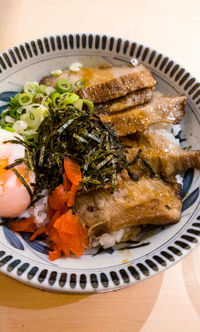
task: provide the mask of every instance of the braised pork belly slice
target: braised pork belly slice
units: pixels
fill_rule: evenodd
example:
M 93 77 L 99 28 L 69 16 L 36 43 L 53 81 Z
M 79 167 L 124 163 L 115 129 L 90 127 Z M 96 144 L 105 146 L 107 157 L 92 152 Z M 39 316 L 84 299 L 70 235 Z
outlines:
M 47 84 L 54 87 L 56 86 L 56 82 L 61 78 L 64 78 L 74 84 L 77 80 L 83 79 L 85 82 L 85 87 L 79 93 L 80 97 L 86 99 L 90 100 L 95 103 L 107 102 L 109 100 L 117 98 L 140 89 L 146 88 L 150 88 L 156 85 L 156 81 L 151 73 L 147 68 L 142 65 L 135 66 L 137 67 L 129 66 L 118 67 L 100 68 L 83 68 L 76 73 L 72 72 L 69 70 L 64 70 L 62 74 L 57 77 L 53 76 L 53 75 L 45 77 L 41 80 L 40 84 Z
M 151 224 L 161 225 L 179 222 L 180 219 L 182 204 L 180 196 L 180 186 L 177 184 L 168 184 L 158 178 L 141 177 L 138 181 L 131 180 L 125 181 L 121 180 L 118 185 L 113 194 L 111 194 L 109 190 L 100 189 L 90 193 L 79 195 L 76 200 L 75 208 L 81 219 L 82 224 L 89 229 L 89 235 L 98 235 L 118 230 L 122 228 L 140 225 Z
M 128 109 L 128 108 L 133 107 L 144 104 L 150 102 L 153 96 L 153 94 L 154 88 L 143 88 L 145 89 L 138 90 L 134 92 L 130 93 L 123 97 L 118 98 L 107 102 L 105 103 L 95 104 L 95 109 L 101 114 L 110 114 Z
M 200 150 L 184 150 L 178 145 L 172 142 L 165 137 L 156 133 L 137 133 L 131 137 L 122 138 L 122 143 L 130 147 L 127 150 L 127 160 L 131 163 L 141 150 L 140 157 L 143 162 L 147 162 L 150 166 L 153 172 L 157 175 L 169 180 L 169 179 L 177 174 L 184 172 L 189 168 L 195 168 L 200 169 Z M 138 170 L 138 164 L 137 167 Z
M 107 116 L 102 114 L 100 117 L 103 122 L 113 125 L 115 133 L 119 136 L 124 136 L 135 133 L 137 131 L 145 131 L 149 125 L 158 123 L 162 122 L 163 123 L 179 124 L 182 119 L 185 113 L 186 97 L 184 96 L 177 96 L 173 97 L 158 95 L 155 94 L 151 102 L 142 106 L 137 107 L 115 114 Z

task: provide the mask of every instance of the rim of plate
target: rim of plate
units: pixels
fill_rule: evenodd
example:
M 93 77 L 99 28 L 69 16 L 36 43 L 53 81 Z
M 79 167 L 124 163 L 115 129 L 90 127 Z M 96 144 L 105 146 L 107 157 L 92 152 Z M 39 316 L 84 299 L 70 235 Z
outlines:
M 83 270 L 75 269 L 68 269 L 67 274 L 64 268 L 60 267 L 46 267 L 40 263 L 37 265 L 32 261 L 27 259 L 23 260 L 23 254 L 12 254 L 12 247 L 3 246 L 0 242 L 0 271 L 22 282 L 41 289 L 57 292 L 66 293 L 87 293 L 106 292 L 123 288 L 162 272 L 181 260 L 199 244 L 200 228 L 200 214 L 198 211 L 200 200 L 196 206 L 192 211 L 192 214 L 180 230 L 159 247 L 134 261 L 104 268 Z M 177 87 L 181 92 L 186 94 L 190 102 L 193 106 L 193 110 L 200 125 L 200 83 L 180 65 L 165 55 L 149 47 L 137 42 L 109 35 L 86 33 L 73 33 L 71 34 L 59 34 L 52 36 L 38 38 L 13 47 L 0 53 L 0 76 L 10 69 L 30 59 L 37 59 L 38 56 L 43 56 L 64 50 L 87 51 L 91 52 L 91 55 L 97 55 L 100 50 L 102 55 L 114 52 L 116 59 L 127 59 L 127 55 L 131 58 L 136 58 L 139 62 L 144 63 L 154 72 L 162 78 L 166 78 Z M 185 200 L 185 207 L 189 208 L 199 199 L 199 186 L 195 186 L 195 188 Z

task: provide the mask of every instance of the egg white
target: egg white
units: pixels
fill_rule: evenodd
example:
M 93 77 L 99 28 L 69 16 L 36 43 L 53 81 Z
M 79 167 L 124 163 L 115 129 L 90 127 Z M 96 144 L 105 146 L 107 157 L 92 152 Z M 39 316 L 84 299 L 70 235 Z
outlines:
M 0 217 L 12 218 L 17 216 L 24 212 L 28 207 L 31 201 L 30 196 L 27 190 L 23 184 L 19 182 L 19 180 L 15 174 L 15 173 L 11 171 L 7 171 L 8 176 L 6 180 L 0 176 Z M 3 129 L 0 129 L 0 162 L 3 160 L 8 160 L 8 165 L 14 163 L 16 159 L 24 158 L 25 150 L 24 146 L 20 144 L 8 143 L 3 142 L 10 140 L 15 140 L 17 137 L 23 140 L 23 137 L 18 134 L 14 132 L 14 133 L 7 131 Z M 29 183 L 34 182 L 34 175 L 32 172 L 30 177 L 29 175 Z

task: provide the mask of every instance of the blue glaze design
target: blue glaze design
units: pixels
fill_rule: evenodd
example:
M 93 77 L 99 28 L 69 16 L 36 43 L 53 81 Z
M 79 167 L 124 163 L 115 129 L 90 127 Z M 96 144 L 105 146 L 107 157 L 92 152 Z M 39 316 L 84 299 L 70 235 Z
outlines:
M 27 244 L 33 249 L 36 251 L 46 255 L 50 254 L 49 253 L 49 248 L 44 244 L 38 241 L 31 241 L 31 243 L 28 239 L 30 238 L 31 234 L 29 233 L 22 233 L 21 235 L 23 239 L 26 243 Z
M 0 101 L 9 103 L 10 99 L 10 98 L 14 98 L 17 93 L 20 93 L 17 91 L 8 91 L 0 93 Z M 8 104 L 6 104 L 0 107 L 0 113 L 1 115 L 2 111 L 8 107 Z
M 180 139 L 179 140 L 181 144 L 183 142 L 187 140 L 185 138 L 181 138 L 182 132 L 182 130 L 178 131 L 180 132 L 175 136 L 176 139 Z
M 6 239 L 11 246 L 15 248 L 20 250 L 24 250 L 24 246 L 23 245 L 15 233 L 9 229 L 5 226 L 3 226 L 3 231 Z
M 0 100 L 5 102 L 9 102 L 11 97 L 14 98 L 15 96 L 18 92 L 16 91 L 7 91 L 0 94 Z
M 1 106 L 0 109 L 0 113 L 1 115 L 2 111 L 8 107 L 8 104 Z
M 186 194 L 189 190 L 192 184 L 193 179 L 194 175 L 194 169 L 191 168 L 187 170 L 184 176 L 183 180 L 182 195 L 182 200 Z
M 102 247 L 99 247 L 96 253 L 92 255 L 93 257 L 100 254 L 104 252 L 105 253 L 112 254 L 114 251 L 115 250 L 111 247 L 105 249 L 101 246 Z
M 182 208 L 182 212 L 184 211 L 193 205 L 196 201 L 199 195 L 199 188 L 196 188 L 183 202 Z

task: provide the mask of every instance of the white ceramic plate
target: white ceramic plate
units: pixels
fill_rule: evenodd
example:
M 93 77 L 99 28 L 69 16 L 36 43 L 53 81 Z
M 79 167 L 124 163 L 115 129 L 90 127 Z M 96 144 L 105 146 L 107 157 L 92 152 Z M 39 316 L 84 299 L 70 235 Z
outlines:
M 154 275 L 164 270 L 180 260 L 198 244 L 200 233 L 199 189 L 200 185 L 200 172 L 191 170 L 185 174 L 183 189 L 183 208 L 181 221 L 173 226 L 166 227 L 158 233 L 150 236 L 148 246 L 122 250 L 112 250 L 94 255 L 90 251 L 80 258 L 65 258 L 50 262 L 48 258 L 48 248 L 43 243 L 36 241 L 29 243 L 27 234 L 21 236 L 12 232 L 5 227 L 0 227 L 0 266 L 2 272 L 18 280 L 38 288 L 59 292 L 83 293 L 94 292 L 104 292 L 118 289 L 130 285 Z M 38 81 L 53 70 L 66 67 L 72 63 L 77 61 L 82 63 L 86 66 L 94 66 L 104 63 L 115 65 L 122 65 L 130 62 L 130 58 L 136 58 L 140 63 L 144 63 L 154 74 L 158 82 L 158 90 L 171 95 L 178 94 L 185 94 L 188 98 L 185 117 L 182 123 L 182 131 L 178 136 L 194 149 L 200 149 L 200 85 L 186 70 L 169 58 L 149 48 L 131 41 L 113 37 L 88 34 L 71 34 L 42 38 L 17 46 L 0 54 L 0 110 L 5 109 L 10 97 L 18 93 L 26 81 Z

